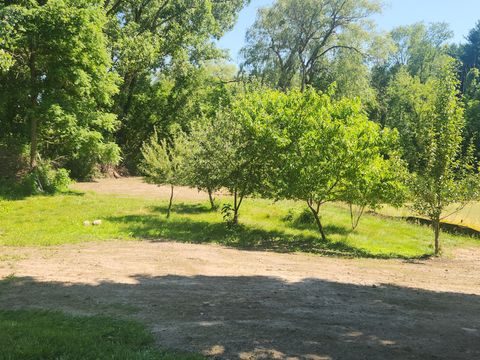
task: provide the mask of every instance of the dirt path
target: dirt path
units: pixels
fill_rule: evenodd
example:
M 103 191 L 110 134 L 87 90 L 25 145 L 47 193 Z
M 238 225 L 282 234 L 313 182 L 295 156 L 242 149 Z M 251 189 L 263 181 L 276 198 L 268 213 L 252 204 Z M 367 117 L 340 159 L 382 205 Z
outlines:
M 0 279 L 15 273 L 0 285 L 0 302 L 3 307 L 40 307 L 84 314 L 104 314 L 139 319 L 151 327 L 160 346 L 200 352 L 228 359 L 480 359 L 480 254 L 471 250 L 461 250 L 454 259 L 438 259 L 412 263 L 394 260 L 342 259 L 313 256 L 241 251 L 218 246 L 144 242 L 110 242 L 45 248 L 0 248 Z
M 135 197 L 141 197 L 167 200 L 170 196 L 170 186 L 158 186 L 144 182 L 143 178 L 137 177 L 128 177 L 119 179 L 111 178 L 99 179 L 94 182 L 75 183 L 72 187 L 72 189 L 82 191 L 91 191 L 106 194 L 123 195 Z M 199 191 L 197 189 L 185 187 L 176 187 L 174 190 L 174 197 L 187 201 L 194 201 L 198 200 L 203 201 L 208 201 L 208 193 Z

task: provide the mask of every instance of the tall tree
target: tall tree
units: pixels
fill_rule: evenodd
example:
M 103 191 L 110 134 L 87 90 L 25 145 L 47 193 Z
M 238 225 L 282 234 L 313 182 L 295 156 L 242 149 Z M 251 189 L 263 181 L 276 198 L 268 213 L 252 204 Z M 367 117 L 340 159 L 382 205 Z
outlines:
M 110 20 L 107 32 L 109 36 L 112 50 L 113 68 L 119 73 L 123 80 L 120 93 L 116 98 L 114 109 L 122 124 L 117 136 L 118 141 L 129 157 L 132 149 L 138 149 L 135 132 L 139 123 L 146 123 L 168 121 L 164 116 L 150 113 L 144 114 L 137 112 L 138 108 L 174 101 L 180 111 L 182 106 L 176 95 L 182 100 L 185 94 L 191 91 L 192 78 L 203 62 L 212 59 L 225 57 L 224 53 L 217 49 L 213 40 L 221 37 L 223 33 L 233 26 L 238 13 L 249 0 L 105 0 L 104 5 Z M 172 118 L 176 109 L 166 109 L 163 114 Z M 142 133 L 140 144 L 151 135 L 152 126 L 146 138 Z M 148 105 L 148 98 L 153 101 Z M 132 133 L 134 140 L 132 144 Z
M 391 31 L 391 36 L 396 47 L 396 51 L 393 52 L 390 59 L 390 65 L 395 68 L 402 66 L 406 67 L 410 75 L 419 77 L 422 82 L 427 81 L 430 77 L 435 75 L 435 71 L 439 69 L 439 65 L 447 55 L 448 51 L 448 41 L 452 39 L 453 33 L 450 29 L 448 23 L 433 23 L 426 25 L 423 23 L 417 23 L 412 25 L 398 27 Z
M 98 162 L 119 160 L 116 145 L 109 141 L 117 126 L 116 116 L 107 111 L 112 104 L 111 98 L 117 91 L 117 76 L 109 71 L 111 64 L 106 38 L 103 31 L 107 20 L 101 5 L 98 1 L 51 0 L 47 1 L 10 1 L 0 6 L 0 50 L 14 61 L 8 69 L 0 74 L 0 124 L 3 137 L 14 137 L 18 142 L 28 143 L 30 150 L 30 168 L 36 168 L 39 154 L 70 167 L 76 176 L 87 176 Z M 115 155 L 117 159 L 104 159 Z
M 470 30 L 470 31 L 466 38 L 467 43 L 460 47 L 460 59 L 463 63 L 464 67 L 464 73 L 467 74 L 471 68 L 480 68 L 480 21 L 478 21 L 474 28 Z
M 412 25 L 398 27 L 392 30 L 389 35 L 393 46 L 385 61 L 378 61 L 372 68 L 372 85 L 377 95 L 375 106 L 370 108 L 371 117 L 384 126 L 387 122 L 387 117 L 390 112 L 389 106 L 388 88 L 399 71 L 403 71 L 418 78 L 420 82 L 425 83 L 428 79 L 437 75 L 437 71 L 448 56 L 450 49 L 447 42 L 454 36 L 446 23 L 434 23 L 427 25 L 423 23 L 417 23 Z
M 243 68 L 249 73 L 256 76 L 282 90 L 298 85 L 303 89 L 308 85 L 312 84 L 322 65 L 322 61 L 339 49 L 345 49 L 365 55 L 366 51 L 365 47 L 371 35 L 371 23 L 368 19 L 370 15 L 377 13 L 381 10 L 380 3 L 375 0 L 278 0 L 270 7 L 260 9 L 255 23 L 247 32 L 247 45 L 242 51 L 244 59 Z

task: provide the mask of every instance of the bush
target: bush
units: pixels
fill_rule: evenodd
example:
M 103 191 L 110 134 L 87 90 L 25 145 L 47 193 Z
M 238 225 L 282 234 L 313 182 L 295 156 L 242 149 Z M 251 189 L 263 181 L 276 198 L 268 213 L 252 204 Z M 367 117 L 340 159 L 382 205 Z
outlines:
M 304 209 L 300 212 L 290 209 L 288 213 L 283 219 L 285 221 L 297 226 L 308 225 L 316 224 L 315 223 L 315 219 L 312 213 L 309 209 Z
M 66 190 L 71 182 L 68 170 L 62 168 L 58 169 L 54 169 L 50 162 L 41 162 L 34 171 L 27 174 L 21 181 L 21 191 L 24 195 L 45 194 L 54 194 L 54 193 Z

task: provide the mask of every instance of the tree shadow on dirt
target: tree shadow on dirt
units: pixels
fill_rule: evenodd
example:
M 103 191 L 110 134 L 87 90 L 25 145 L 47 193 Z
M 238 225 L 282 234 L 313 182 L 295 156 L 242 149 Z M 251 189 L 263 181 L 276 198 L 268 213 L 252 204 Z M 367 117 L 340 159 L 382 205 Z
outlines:
M 174 217 L 168 220 L 164 216 L 148 215 L 129 215 L 106 218 L 108 221 L 122 224 L 130 235 L 136 238 L 156 241 L 169 240 L 198 244 L 207 243 L 216 243 L 245 250 L 264 250 L 284 253 L 297 252 L 304 252 L 336 256 L 376 258 L 407 258 L 397 255 L 380 255 L 371 253 L 363 249 L 356 248 L 342 241 L 323 241 L 320 237 L 288 234 L 281 231 L 269 231 L 241 224 L 231 227 L 222 222 L 213 223 L 205 221 Z M 338 231 L 341 236 L 344 229 L 333 226 L 326 226 L 325 231 L 329 234 L 334 234 Z
M 29 277 L 13 278 L 0 284 L 0 303 L 2 308 L 28 308 L 60 310 L 70 313 L 86 315 L 99 314 L 140 320 L 150 327 L 161 347 L 204 353 L 227 359 L 253 358 L 272 359 L 296 358 L 301 359 L 480 359 L 480 296 L 455 293 L 443 293 L 384 284 L 376 286 L 345 284 L 313 278 L 289 283 L 278 278 L 263 276 L 185 276 L 168 275 L 156 277 L 137 275 L 118 283 L 106 281 L 91 285 L 78 283 L 42 282 Z

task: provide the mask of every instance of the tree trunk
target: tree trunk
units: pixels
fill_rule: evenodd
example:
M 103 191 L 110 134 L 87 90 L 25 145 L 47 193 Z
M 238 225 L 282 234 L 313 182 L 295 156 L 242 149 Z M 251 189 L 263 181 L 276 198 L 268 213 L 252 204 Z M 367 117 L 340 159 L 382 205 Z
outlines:
M 30 143 L 30 170 L 35 170 L 37 166 L 38 138 L 38 121 L 34 113 L 34 111 L 32 108 L 31 130 Z
M 319 203 L 316 209 L 312 206 L 310 202 L 307 201 L 308 206 L 312 212 L 312 213 L 314 216 L 317 227 L 321 235 L 323 241 L 325 242 L 327 241 L 326 237 L 321 220 L 319 216 L 319 211 L 320 205 Z
M 232 224 L 234 225 L 238 225 L 239 211 L 240 207 L 242 203 L 244 195 L 240 195 L 239 197 L 237 189 L 234 192 L 234 215 L 232 220 Z
M 237 225 L 238 223 L 238 214 L 237 197 L 237 191 L 235 188 L 234 195 L 234 215 L 232 220 L 232 224 Z
M 38 104 L 38 93 L 36 79 L 37 75 L 36 64 L 36 58 L 35 53 L 33 49 L 31 49 L 31 53 L 29 61 L 30 79 L 30 100 L 31 106 L 30 113 L 30 150 L 30 170 L 34 170 L 37 166 L 38 140 L 38 121 L 36 111 Z
M 137 82 L 137 75 L 138 74 L 134 73 L 133 74 L 125 76 L 124 79 L 124 83 L 125 85 L 122 91 L 125 94 L 127 94 L 124 104 L 120 104 L 121 107 L 119 117 L 120 119 L 124 119 L 127 116 L 132 104 L 134 92 Z
M 432 221 L 433 231 L 434 229 L 435 252 L 435 256 L 437 256 L 439 255 L 441 250 L 440 241 L 440 220 L 441 219 L 437 218 Z
M 215 198 L 214 198 L 212 190 L 210 188 L 208 189 L 207 189 L 209 197 L 210 204 L 211 206 L 211 210 L 215 210 L 216 209 Z
M 174 191 L 174 187 L 175 186 L 171 185 L 171 192 L 170 197 L 169 204 L 167 212 L 167 220 L 170 217 L 171 211 L 173 200 Z
M 365 208 L 365 206 L 360 206 L 360 209 L 359 209 L 357 214 L 355 214 L 354 204 L 349 204 L 350 209 L 351 221 L 352 226 L 352 230 L 354 230 L 358 227 L 360 220 L 360 219 L 363 215 Z

